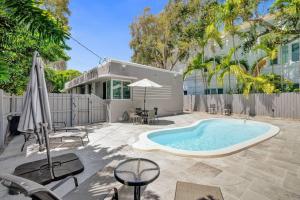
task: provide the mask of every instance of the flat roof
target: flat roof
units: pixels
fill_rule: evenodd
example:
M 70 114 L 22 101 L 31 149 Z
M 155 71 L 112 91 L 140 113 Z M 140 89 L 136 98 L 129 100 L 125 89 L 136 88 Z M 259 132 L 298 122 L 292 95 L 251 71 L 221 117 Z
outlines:
M 141 68 L 146 69 L 163 72 L 173 74 L 181 74 L 181 73 L 174 71 L 172 71 L 155 67 L 145 65 L 131 62 L 118 60 L 114 59 L 108 59 L 108 60 L 101 64 L 84 73 L 78 77 L 75 78 L 65 84 L 65 88 L 63 89 L 69 89 L 86 83 L 94 81 L 100 78 L 118 78 L 123 79 L 134 80 L 138 78 L 136 77 L 126 76 L 109 73 L 110 72 L 103 70 L 102 72 L 100 69 L 105 67 L 109 67 L 110 63 L 119 63 L 117 64 L 132 66 Z
M 140 64 L 132 62 L 127 61 L 123 61 L 114 59 L 111 59 L 107 62 L 112 62 L 122 64 L 129 65 L 137 67 L 149 69 L 153 70 L 158 71 L 169 73 L 176 74 L 182 74 L 176 71 L 172 71 L 165 69 L 160 68 L 147 65 Z

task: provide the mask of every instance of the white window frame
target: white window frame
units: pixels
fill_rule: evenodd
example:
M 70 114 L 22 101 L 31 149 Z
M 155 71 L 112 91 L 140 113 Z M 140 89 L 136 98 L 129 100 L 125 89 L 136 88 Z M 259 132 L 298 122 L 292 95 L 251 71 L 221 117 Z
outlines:
M 111 89 L 110 87 L 111 93 L 111 98 L 109 99 L 114 100 L 131 100 L 132 98 L 132 88 L 130 88 L 130 98 L 128 99 L 124 99 L 123 94 L 123 82 L 127 82 L 132 83 L 132 81 L 130 80 L 114 79 L 110 79 L 111 83 Z M 121 83 L 121 98 L 119 99 L 115 99 L 113 96 L 113 81 L 120 81 Z

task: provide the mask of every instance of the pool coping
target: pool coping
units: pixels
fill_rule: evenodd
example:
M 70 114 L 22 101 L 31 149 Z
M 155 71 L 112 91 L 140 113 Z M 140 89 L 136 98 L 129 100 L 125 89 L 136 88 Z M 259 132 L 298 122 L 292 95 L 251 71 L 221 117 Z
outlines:
M 150 134 L 162 131 L 175 130 L 194 127 L 200 123 L 205 121 L 217 119 L 230 120 L 245 120 L 243 119 L 217 118 L 209 118 L 205 119 L 199 120 L 192 124 L 187 126 L 168 128 L 149 131 L 144 133 L 140 134 L 138 140 L 132 146 L 133 148 L 141 150 L 150 151 L 160 150 L 177 155 L 184 156 L 200 157 L 207 158 L 220 157 L 230 155 L 251 147 L 257 144 L 267 140 L 277 135 L 280 131 L 279 127 L 273 125 L 269 123 L 261 122 L 247 119 L 246 122 L 257 123 L 266 125 L 270 126 L 270 130 L 262 135 L 246 141 L 224 148 L 216 150 L 208 151 L 195 151 L 183 150 L 177 149 L 159 144 L 149 139 L 148 136 Z

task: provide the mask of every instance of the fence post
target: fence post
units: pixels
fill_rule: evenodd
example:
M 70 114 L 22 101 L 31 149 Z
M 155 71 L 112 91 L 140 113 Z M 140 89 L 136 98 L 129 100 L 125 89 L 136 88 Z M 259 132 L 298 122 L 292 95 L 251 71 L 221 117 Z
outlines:
M 87 99 L 88 105 L 88 122 L 90 125 L 90 97 L 89 95 Z
M 2 89 L 0 89 L 0 148 L 1 150 L 4 146 L 4 141 L 5 133 L 3 125 L 4 127 L 3 119 L 4 121 L 3 117 L 4 119 L 3 106 L 3 97 L 4 93 Z
M 73 93 L 71 93 L 71 128 L 73 125 Z

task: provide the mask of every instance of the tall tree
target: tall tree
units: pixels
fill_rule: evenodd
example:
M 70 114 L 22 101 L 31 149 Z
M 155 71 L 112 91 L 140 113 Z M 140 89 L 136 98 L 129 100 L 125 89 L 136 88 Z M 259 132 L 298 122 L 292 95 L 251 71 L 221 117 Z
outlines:
M 43 7 L 52 14 L 55 18 L 60 19 L 65 26 L 67 26 L 69 22 L 68 17 L 70 16 L 71 12 L 69 9 L 69 0 L 43 0 L 42 3 Z
M 32 59 L 33 52 L 36 50 L 40 52 L 41 56 L 48 61 L 54 61 L 62 59 L 67 61 L 68 57 L 64 50 L 69 48 L 65 45 L 65 41 L 68 37 L 67 27 L 58 19 L 53 16 L 49 11 L 42 9 L 41 2 L 34 0 L 14 0 L 16 1 L 2 0 L 0 4 L 0 67 L 1 76 L 0 77 L 0 87 L 7 92 L 17 94 L 22 94 L 26 86 Z
M 180 22 L 180 13 L 183 6 L 183 2 L 170 1 L 168 5 L 165 7 L 164 11 L 157 15 L 151 14 L 149 8 L 145 8 L 143 15 L 137 18 L 130 26 L 132 38 L 130 42 L 130 46 L 133 52 L 132 60 L 137 63 L 153 65 L 154 66 L 165 69 L 172 70 L 179 61 L 185 59 L 188 54 L 188 50 L 189 46 L 185 41 L 179 39 L 178 31 L 180 30 L 178 26 Z
M 47 82 L 47 86 L 48 92 L 59 93 L 63 92 L 64 87 L 65 83 L 81 75 L 81 74 L 79 71 L 70 69 L 68 70 L 55 70 L 51 68 L 46 68 L 45 73 L 45 77 Z

